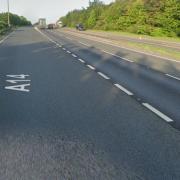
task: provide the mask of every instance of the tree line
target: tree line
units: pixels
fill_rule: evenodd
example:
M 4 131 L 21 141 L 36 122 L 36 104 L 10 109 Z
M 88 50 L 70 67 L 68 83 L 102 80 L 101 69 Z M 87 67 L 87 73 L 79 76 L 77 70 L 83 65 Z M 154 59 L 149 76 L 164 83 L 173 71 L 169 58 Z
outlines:
M 74 27 L 77 23 L 81 23 L 88 29 L 106 30 L 132 32 L 132 33 L 149 35 L 154 36 L 167 36 L 171 37 L 178 36 L 180 37 L 180 0 L 117 0 L 114 2 L 106 5 L 101 1 L 99 0 L 89 1 L 89 7 L 78 10 L 74 10 L 70 12 L 65 16 L 60 18 L 64 25 L 70 27 Z
M 11 27 L 20 26 L 24 26 L 31 25 L 31 22 L 26 19 L 25 17 L 21 16 L 19 16 L 15 14 L 10 13 L 10 21 Z M 0 13 L 0 34 L 2 34 L 8 30 L 9 29 L 8 24 L 8 13 Z

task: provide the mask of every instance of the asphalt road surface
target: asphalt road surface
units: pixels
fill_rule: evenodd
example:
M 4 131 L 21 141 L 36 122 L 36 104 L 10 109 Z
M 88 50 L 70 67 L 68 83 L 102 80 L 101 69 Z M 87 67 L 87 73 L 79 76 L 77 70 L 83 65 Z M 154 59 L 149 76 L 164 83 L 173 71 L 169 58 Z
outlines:
M 90 47 L 94 47 L 98 48 L 101 52 L 117 57 L 122 58 L 120 59 L 124 58 L 142 65 L 156 70 L 162 72 L 171 74 L 180 78 L 180 59 L 174 59 L 167 57 L 158 56 L 152 52 L 151 53 L 140 51 L 142 50 L 137 50 L 130 48 L 125 47 L 122 45 L 117 44 L 115 41 L 112 41 L 107 38 L 103 38 L 96 36 L 89 35 L 84 32 L 78 31 L 70 31 L 63 28 L 62 29 L 54 30 L 53 32 L 57 34 L 59 34 L 59 32 L 69 39 L 76 39 L 77 41 L 78 42 Z
M 180 50 L 180 42 L 173 42 L 166 40 L 167 41 L 155 39 L 150 39 L 143 36 L 143 38 L 140 34 L 139 37 L 128 37 L 128 35 L 123 35 L 109 32 L 95 31 L 88 30 L 86 31 L 81 31 L 81 34 L 83 34 L 98 37 L 107 39 L 111 40 L 120 41 L 125 41 L 134 42 L 142 44 L 155 45 L 155 46 L 164 47 L 173 50 Z M 77 30 L 70 28 L 63 28 L 63 30 L 73 32 L 77 32 Z
M 54 179 L 71 180 L 76 179 L 80 180 L 93 179 L 102 180 L 180 180 L 180 175 L 180 118 L 178 110 L 179 106 L 179 80 L 171 78 L 159 72 L 148 69 L 135 63 L 125 61 L 98 51 L 96 48 L 86 47 L 76 41 L 65 38 L 63 34 L 58 35 L 47 31 L 39 31 L 31 27 L 17 29 L 5 40 L 0 43 L 0 160 L 0 179 L 6 180 L 17 179 L 27 180 L 32 179 L 44 180 Z
M 141 103 L 147 103 L 149 104 L 164 114 L 172 119 L 171 125 L 176 128 L 180 129 L 180 78 L 175 79 L 176 76 L 171 76 L 172 73 L 167 76 L 168 72 L 164 73 L 154 70 L 148 66 L 141 65 L 136 62 L 138 56 L 134 56 L 133 61 L 129 61 L 129 59 L 123 59 L 118 56 L 114 56 L 110 54 L 113 53 L 113 48 L 106 45 L 107 44 L 100 43 L 94 46 L 87 46 L 87 44 L 90 44 L 90 41 L 79 37 L 70 36 L 70 37 L 63 33 L 57 33 L 57 31 L 45 31 L 44 33 L 53 40 L 59 43 L 64 45 L 66 48 L 71 50 L 71 52 L 76 54 L 86 61 L 86 62 L 94 67 L 98 73 L 98 71 L 102 72 L 108 76 L 113 84 L 119 84 L 124 87 L 129 91 L 133 93 L 133 98 L 134 98 Z M 174 69 L 173 65 L 174 66 L 179 67 L 173 63 L 175 62 L 167 62 L 172 67 L 167 70 L 175 73 L 179 75 L 180 71 Z M 156 61 L 158 60 L 150 57 L 146 57 L 148 63 L 152 61 Z M 102 51 L 103 48 L 108 50 L 111 53 L 108 54 Z M 162 60 L 158 62 L 161 65 Z M 164 60 L 166 64 L 167 61 Z M 129 55 L 132 56 L 132 54 Z

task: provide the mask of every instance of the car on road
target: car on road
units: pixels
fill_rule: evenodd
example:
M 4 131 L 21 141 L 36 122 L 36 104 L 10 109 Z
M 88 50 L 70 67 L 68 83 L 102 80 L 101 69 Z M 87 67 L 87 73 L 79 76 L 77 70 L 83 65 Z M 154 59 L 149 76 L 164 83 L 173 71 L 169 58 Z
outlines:
M 81 24 L 77 24 L 76 27 L 76 29 L 80 31 L 84 31 L 85 29 L 83 25 L 84 24 L 79 23 Z

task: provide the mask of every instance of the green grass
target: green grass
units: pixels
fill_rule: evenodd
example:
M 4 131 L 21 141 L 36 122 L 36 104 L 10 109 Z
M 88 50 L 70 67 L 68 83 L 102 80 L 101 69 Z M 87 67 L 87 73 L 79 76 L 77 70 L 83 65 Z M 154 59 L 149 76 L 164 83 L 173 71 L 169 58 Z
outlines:
M 17 28 L 15 27 L 9 27 L 11 28 L 4 29 L 0 31 L 0 39 L 1 39 L 5 36 Z
M 0 36 L 2 36 L 8 32 L 8 29 L 1 29 L 0 32 Z
M 127 32 L 115 31 L 111 31 L 95 30 L 87 30 L 88 33 L 88 31 L 91 32 L 100 32 L 110 34 L 118 35 L 128 37 L 138 38 L 141 37 L 146 39 L 155 40 L 167 41 L 172 42 L 180 42 L 180 37 L 157 37 L 145 35 L 136 34 Z
M 118 41 L 111 40 L 111 42 L 123 47 L 125 47 L 131 49 L 138 50 L 142 52 L 142 51 L 146 53 L 150 53 L 156 55 L 168 58 L 178 60 L 180 61 L 180 51 L 173 49 L 161 46 L 156 45 L 148 44 L 141 43 L 124 40 Z M 87 34 L 89 32 L 95 33 L 99 32 L 101 33 L 103 32 L 111 34 L 118 34 L 122 36 L 130 37 L 134 37 L 138 38 L 141 36 L 139 35 L 126 32 L 118 32 L 110 31 L 92 30 L 87 30 Z M 158 37 L 154 37 L 142 35 L 141 37 L 144 38 L 148 39 L 161 40 L 169 42 L 180 42 L 180 38 Z M 70 29 L 72 29 L 71 27 Z
M 126 47 L 141 51 L 153 54 L 164 57 L 173 59 L 178 60 L 180 61 L 180 51 L 176 50 L 173 50 L 168 48 L 156 46 L 155 45 L 143 44 L 132 42 L 127 42 L 127 40 L 124 44 L 120 44 L 120 45 L 124 45 Z
M 102 33 L 111 34 L 118 35 L 126 37 L 138 38 L 141 37 L 145 39 L 154 40 L 166 41 L 171 42 L 176 42 L 180 43 L 180 37 L 173 37 L 155 36 L 144 35 L 132 33 L 121 31 L 112 31 L 98 30 L 92 29 L 94 30 L 87 29 L 86 32 L 92 32 L 99 33 L 97 32 Z M 73 27 L 67 27 L 70 29 L 76 29 Z
M 1 34 L 0 35 L 0 40 L 2 40 L 4 36 Z

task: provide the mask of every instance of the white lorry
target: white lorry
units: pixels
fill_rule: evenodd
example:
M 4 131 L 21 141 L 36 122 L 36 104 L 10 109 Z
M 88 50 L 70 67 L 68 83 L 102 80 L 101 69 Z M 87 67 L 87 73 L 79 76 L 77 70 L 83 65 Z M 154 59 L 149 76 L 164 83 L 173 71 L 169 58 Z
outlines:
M 39 21 L 38 27 L 41 29 L 46 29 L 47 25 L 46 24 L 46 19 L 44 18 L 40 18 Z

